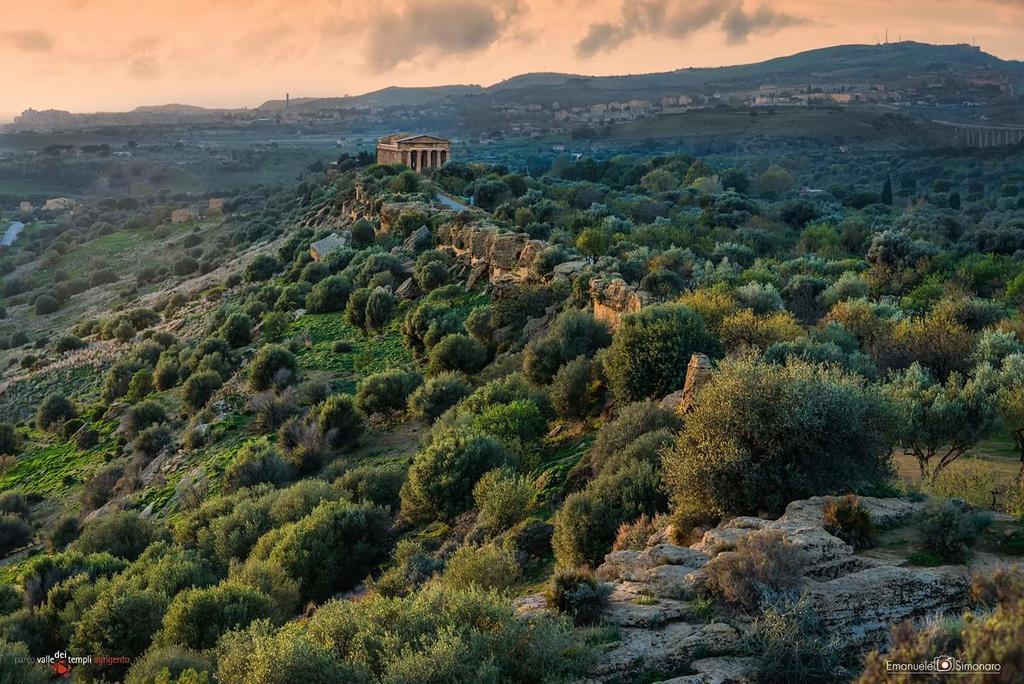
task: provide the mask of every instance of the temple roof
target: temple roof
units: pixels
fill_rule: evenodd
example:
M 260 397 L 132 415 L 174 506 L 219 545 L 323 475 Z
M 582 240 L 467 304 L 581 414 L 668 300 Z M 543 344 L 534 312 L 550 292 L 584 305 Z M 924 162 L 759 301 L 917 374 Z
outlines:
M 378 143 L 391 144 L 417 142 L 451 143 L 451 141 L 447 139 L 435 136 L 425 134 L 395 133 L 381 138 Z

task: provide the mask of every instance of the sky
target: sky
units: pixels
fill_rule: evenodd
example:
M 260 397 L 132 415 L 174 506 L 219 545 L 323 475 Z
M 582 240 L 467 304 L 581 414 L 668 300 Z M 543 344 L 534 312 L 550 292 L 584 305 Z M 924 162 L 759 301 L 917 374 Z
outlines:
M 183 103 L 215 107 L 255 106 L 272 98 L 357 94 L 392 85 L 489 84 L 532 70 L 591 74 L 621 74 L 746 63 L 828 45 L 877 42 L 884 37 L 937 43 L 976 42 L 985 50 L 1006 59 L 1024 59 L 1024 0 L 616 0 L 82 0 L 0 0 L 0 119 L 27 108 L 81 111 L 124 111 L 139 105 Z

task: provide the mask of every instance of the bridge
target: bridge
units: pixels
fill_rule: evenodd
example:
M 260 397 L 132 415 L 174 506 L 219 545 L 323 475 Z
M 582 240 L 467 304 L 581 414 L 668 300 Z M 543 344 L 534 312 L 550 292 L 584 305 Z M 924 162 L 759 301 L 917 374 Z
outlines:
M 1016 125 L 997 125 L 969 124 L 936 120 L 932 121 L 937 124 L 953 129 L 953 137 L 955 144 L 968 147 L 995 147 L 1017 145 L 1024 141 L 1024 124 Z

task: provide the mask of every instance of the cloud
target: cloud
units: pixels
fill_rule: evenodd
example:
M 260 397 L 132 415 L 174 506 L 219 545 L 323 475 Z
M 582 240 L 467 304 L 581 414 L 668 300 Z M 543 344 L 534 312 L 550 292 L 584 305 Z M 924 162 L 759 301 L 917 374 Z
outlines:
M 492 3 L 476 0 L 444 0 L 440 2 L 425 0 L 413 0 L 400 13 L 384 11 L 371 20 L 367 51 L 367 62 L 374 71 L 384 71 L 425 54 L 447 56 L 467 54 L 484 50 L 502 38 L 510 28 L 510 21 L 522 10 L 518 2 Z
M 47 53 L 52 52 L 55 46 L 55 40 L 50 34 L 37 30 L 25 30 L 23 31 L 10 31 L 0 32 L 0 45 L 8 45 L 19 51 L 28 52 Z
M 632 38 L 641 36 L 681 40 L 698 31 L 717 24 L 725 34 L 729 43 L 743 43 L 753 34 L 766 35 L 786 27 L 807 23 L 805 18 L 773 10 L 763 4 L 750 12 L 744 9 L 743 0 L 644 0 L 634 1 L 624 0 L 621 10 L 621 20 L 617 23 L 593 23 L 576 47 L 577 56 L 584 58 L 610 51 Z
M 128 62 L 128 72 L 136 78 L 144 80 L 151 80 L 158 79 L 162 73 L 158 60 L 152 54 L 142 53 L 131 57 Z

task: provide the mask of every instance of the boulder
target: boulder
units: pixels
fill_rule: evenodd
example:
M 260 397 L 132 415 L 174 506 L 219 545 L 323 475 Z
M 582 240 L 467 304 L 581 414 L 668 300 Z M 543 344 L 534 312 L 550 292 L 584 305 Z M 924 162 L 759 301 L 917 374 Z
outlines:
M 409 235 L 403 242 L 403 248 L 408 251 L 417 252 L 429 249 L 433 244 L 434 239 L 432 233 L 426 225 L 420 227 Z
M 720 656 L 692 661 L 688 667 L 696 673 L 662 681 L 660 684 L 751 684 L 757 681 L 757 659 L 752 657 L 738 656 Z
M 402 282 L 395 291 L 396 296 L 402 299 L 410 300 L 415 299 L 422 294 L 418 286 L 413 278 L 408 278 Z
M 620 641 L 603 654 L 593 673 L 602 679 L 613 680 L 626 677 L 629 673 L 644 671 L 671 671 L 687 666 L 698 654 L 704 657 L 715 654 L 727 653 L 736 647 L 739 637 L 737 630 L 723 623 L 695 624 L 684 622 L 672 622 L 658 629 L 622 628 Z

